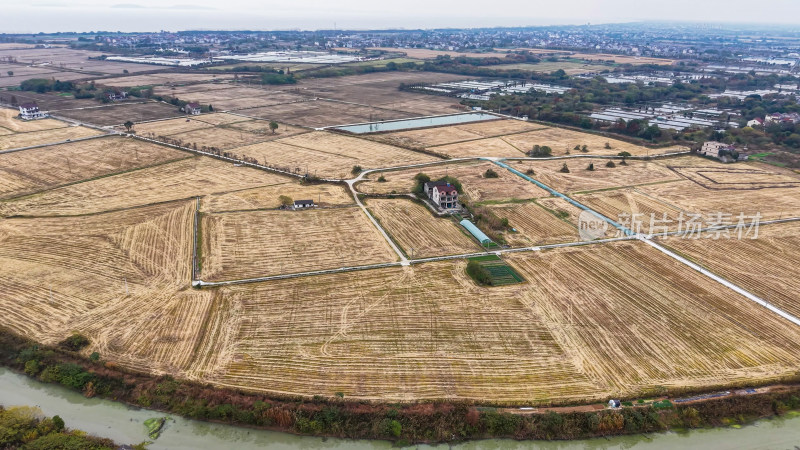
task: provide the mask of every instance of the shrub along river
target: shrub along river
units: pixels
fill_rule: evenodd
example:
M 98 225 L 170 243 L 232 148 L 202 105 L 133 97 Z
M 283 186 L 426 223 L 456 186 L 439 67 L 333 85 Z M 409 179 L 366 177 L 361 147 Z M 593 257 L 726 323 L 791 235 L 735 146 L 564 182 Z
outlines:
M 46 416 L 60 415 L 68 427 L 83 430 L 93 435 L 112 439 L 119 444 L 135 444 L 149 440 L 147 428 L 144 423 L 147 419 L 169 416 L 161 434 L 148 448 L 153 449 L 204 449 L 235 448 L 240 450 L 257 449 L 391 449 L 391 443 L 382 441 L 356 441 L 339 439 L 298 436 L 284 433 L 190 420 L 156 411 L 130 407 L 114 401 L 85 397 L 78 393 L 57 385 L 43 383 L 0 367 L 0 406 L 38 406 Z M 723 428 L 696 430 L 684 433 L 673 432 L 573 441 L 534 441 L 492 440 L 474 441 L 453 445 L 457 449 L 521 449 L 525 448 L 548 449 L 627 449 L 633 447 L 652 449 L 699 448 L 754 449 L 791 449 L 800 444 L 800 415 L 795 415 L 763 420 L 741 428 Z M 417 447 L 447 449 L 447 444 L 433 447 L 423 446 Z

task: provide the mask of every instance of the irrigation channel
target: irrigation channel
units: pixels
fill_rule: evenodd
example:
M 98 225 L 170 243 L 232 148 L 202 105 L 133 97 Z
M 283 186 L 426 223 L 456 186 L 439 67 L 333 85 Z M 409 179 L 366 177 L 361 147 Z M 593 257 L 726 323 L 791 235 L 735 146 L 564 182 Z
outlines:
M 452 445 L 456 449 L 524 449 L 528 448 L 561 450 L 576 449 L 627 449 L 633 447 L 650 449 L 700 448 L 753 449 L 792 449 L 800 442 L 800 414 L 778 418 L 766 419 L 741 428 L 720 428 L 679 433 L 672 432 L 572 441 L 517 441 L 502 439 L 475 441 Z M 130 407 L 122 403 L 94 398 L 85 398 L 81 394 L 57 385 L 43 383 L 0 367 L 0 404 L 5 407 L 18 406 L 37 406 L 48 416 L 59 415 L 70 428 L 80 429 L 94 435 L 113 439 L 119 444 L 135 444 L 148 440 L 146 428 L 143 423 L 148 418 L 166 416 L 162 412 Z M 174 415 L 169 415 L 173 420 L 168 421 L 161 435 L 148 449 L 209 449 L 234 448 L 238 450 L 261 449 L 392 449 L 390 442 L 309 437 L 185 419 Z M 449 449 L 450 444 L 436 446 L 417 446 L 421 448 Z

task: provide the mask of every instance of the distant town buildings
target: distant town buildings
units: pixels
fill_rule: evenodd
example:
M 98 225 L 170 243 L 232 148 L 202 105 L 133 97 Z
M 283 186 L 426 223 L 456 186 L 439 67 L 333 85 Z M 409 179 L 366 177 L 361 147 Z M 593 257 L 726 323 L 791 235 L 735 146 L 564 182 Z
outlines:
M 784 123 L 795 124 L 800 123 L 800 114 L 796 113 L 785 113 L 787 114 L 779 113 L 772 113 L 774 114 L 767 115 L 764 120 L 765 124 L 780 123 Z

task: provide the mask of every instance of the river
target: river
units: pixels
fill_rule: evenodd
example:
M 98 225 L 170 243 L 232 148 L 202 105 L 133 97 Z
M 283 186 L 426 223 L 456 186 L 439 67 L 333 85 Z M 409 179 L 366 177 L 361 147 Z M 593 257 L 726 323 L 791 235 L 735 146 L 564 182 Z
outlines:
M 800 414 L 789 417 L 766 419 L 742 428 L 721 428 L 680 433 L 673 432 L 576 441 L 519 441 L 497 439 L 469 442 L 452 446 L 458 450 L 487 449 L 505 450 L 510 449 L 628 449 L 633 447 L 648 449 L 704 448 L 745 449 L 796 449 L 800 444 Z M 80 429 L 97 436 L 114 439 L 118 444 L 134 444 L 148 440 L 143 422 L 148 418 L 165 416 L 165 413 L 132 407 L 113 401 L 95 398 L 87 399 L 78 393 L 60 386 L 42 383 L 0 367 L 0 405 L 7 407 L 20 405 L 37 406 L 48 416 L 59 415 L 70 428 Z M 351 440 L 297 436 L 290 434 L 196 421 L 170 415 L 174 420 L 167 423 L 161 436 L 148 449 L 209 449 L 234 448 L 238 450 L 261 449 L 391 449 L 391 444 L 383 441 Z M 418 447 L 446 449 L 447 445 Z

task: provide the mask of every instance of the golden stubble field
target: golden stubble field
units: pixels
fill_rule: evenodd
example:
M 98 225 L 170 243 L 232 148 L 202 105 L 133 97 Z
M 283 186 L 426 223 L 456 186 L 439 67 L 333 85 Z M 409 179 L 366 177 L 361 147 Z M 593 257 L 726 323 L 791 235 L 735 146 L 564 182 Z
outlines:
M 259 277 L 396 261 L 397 257 L 388 244 L 360 208 L 355 207 L 325 209 L 254 211 L 208 214 L 202 215 L 202 263 L 201 278 L 205 281 L 216 281 Z
M 90 216 L 25 219 L 8 219 L 0 222 L 0 284 L 5 294 L 0 297 L 0 306 L 5 311 L 3 325 L 42 342 L 53 344 L 76 331 L 91 337 L 93 350 L 99 351 L 105 359 L 127 367 L 162 372 L 175 373 L 191 361 L 192 349 L 201 332 L 204 311 L 210 307 L 213 293 L 188 289 L 190 279 L 194 202 L 187 201 Z
M 464 275 L 464 261 L 430 263 L 416 266 L 318 277 L 312 284 L 302 279 L 224 288 L 226 319 L 207 331 L 211 336 L 224 335 L 236 345 L 215 352 L 226 356 L 193 372 L 211 378 L 217 384 L 272 392 L 329 395 L 341 391 L 348 397 L 380 400 L 471 399 L 545 404 L 592 400 L 657 391 L 657 386 L 684 388 L 773 379 L 793 374 L 800 359 L 799 329 L 640 242 L 517 254 L 509 260 L 528 281 L 519 285 L 490 289 L 478 287 Z
M 525 174 L 529 169 L 534 171 L 532 177 L 558 191 L 564 193 L 576 193 L 589 191 L 613 189 L 628 186 L 662 183 L 685 179 L 665 166 L 665 162 L 651 161 L 627 160 L 627 165 L 621 165 L 619 159 L 613 159 L 615 167 L 606 167 L 610 159 L 586 157 L 563 160 L 535 160 L 511 161 L 506 163 Z M 566 173 L 560 172 L 565 162 L 570 172 Z M 588 170 L 590 163 L 594 165 L 594 171 Z
M 678 146 L 654 149 L 594 134 L 556 127 L 549 127 L 533 123 L 514 120 L 498 120 L 399 132 L 376 135 L 371 138 L 384 142 L 425 149 L 448 155 L 454 158 L 484 156 L 514 158 L 524 157 L 535 145 L 551 147 L 553 156 L 561 156 L 569 154 L 585 154 L 580 151 L 576 151 L 573 147 L 586 145 L 588 150 L 587 156 L 596 155 L 612 156 L 624 151 L 636 156 L 643 156 L 684 151 L 688 151 L 688 147 Z M 611 147 L 606 149 L 606 142 Z
M 134 129 L 141 135 L 160 140 L 167 138 L 179 142 L 181 146 L 198 148 L 209 147 L 216 147 L 223 150 L 229 150 L 261 142 L 270 141 L 309 131 L 306 129 L 280 123 L 278 129 L 273 132 L 269 127 L 269 120 L 255 120 L 231 114 L 217 113 L 183 118 L 144 123 L 135 125 Z
M 710 389 L 737 384 L 765 383 L 796 374 L 800 361 L 800 328 L 639 241 L 510 254 L 504 257 L 527 281 L 498 288 L 478 287 L 465 273 L 466 261 L 457 260 L 198 290 L 190 288 L 195 197 L 201 197 L 201 277 L 207 281 L 398 260 L 395 254 L 341 184 L 317 185 L 129 139 L 112 137 L 0 155 L 0 277 L 2 325 L 50 345 L 77 331 L 93 340 L 86 352 L 98 351 L 104 360 L 121 366 L 247 390 L 304 396 L 345 394 L 346 398 L 391 401 L 454 399 L 537 405 L 574 403 L 657 393 L 661 387 Z M 661 163 L 641 163 L 560 177 L 553 162 L 537 161 L 536 175 L 609 214 L 628 209 L 710 210 L 721 207 L 800 215 L 800 191 L 789 172 L 751 164 L 720 167 L 705 160 L 679 158 L 662 162 L 690 167 L 676 171 Z M 496 168 L 500 179 L 481 178 L 489 163 L 481 162 L 386 173 L 387 183 L 406 189 L 415 172 L 458 174 L 469 193 L 487 202 L 518 229 L 512 246 L 574 240 L 578 209 Z M 790 311 L 796 311 L 797 225 L 764 226 L 762 239 L 741 244 L 666 241 L 667 245 Z M 313 131 L 265 143 L 259 158 L 349 174 L 351 165 L 380 166 L 437 160 L 433 157 L 368 140 Z M 367 205 L 402 246 L 437 255 L 479 247 L 454 224 L 405 199 L 367 199 Z M 318 201 L 327 208 L 297 212 L 274 210 L 281 195 Z M 697 184 L 700 176 L 717 187 L 751 185 L 752 189 L 714 189 Z M 237 125 L 223 116 L 208 115 L 222 124 Z M 536 198 L 536 202 L 508 202 L 518 196 Z M 381 186 L 373 177 L 361 186 Z M 752 184 L 780 183 L 781 188 Z
M 240 156 L 244 155 L 255 158 L 260 163 L 300 173 L 308 172 L 312 175 L 342 179 L 352 177 L 351 170 L 353 166 L 360 165 L 363 169 L 400 166 L 402 165 L 437 161 L 441 159 L 429 155 L 364 139 L 322 131 L 314 131 L 277 140 L 238 148 L 232 151 Z
M 707 233 L 696 239 L 674 237 L 662 239 L 664 244 L 738 285 L 795 316 L 800 316 L 800 299 L 797 294 L 800 290 L 800 221 L 790 223 L 762 225 L 755 229 L 743 229 L 741 233 L 736 229 L 719 233 Z
M 190 154 L 165 147 L 136 140 L 117 137 L 109 137 L 15 152 L 0 155 L 0 199 L 20 196 L 89 179 L 107 176 L 116 173 L 121 173 L 134 169 L 189 158 Z M 0 202 L 0 209 L 4 208 Z
M 481 250 L 479 244 L 457 225 L 452 219 L 435 217 L 427 207 L 407 199 L 368 199 L 366 205 L 372 214 L 379 220 L 381 224 L 408 256 L 419 258 L 479 252 Z
M 525 132 L 543 128 L 543 126 L 519 120 L 491 120 L 486 121 L 467 123 L 455 125 L 378 134 L 373 136 L 374 139 L 389 143 L 424 148 L 434 146 L 450 144 L 457 142 L 475 140 L 502 135 Z
M 215 159 L 191 156 L 173 162 L 127 171 L 111 176 L 99 177 L 47 190 L 10 201 L 0 202 L 0 215 L 64 215 L 87 214 L 148 205 L 162 202 L 237 191 L 286 183 L 290 179 L 259 170 L 235 166 Z M 182 156 L 191 154 L 183 152 L 176 152 Z

